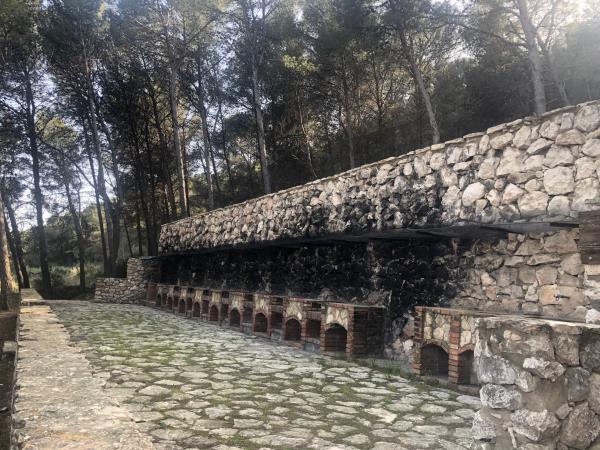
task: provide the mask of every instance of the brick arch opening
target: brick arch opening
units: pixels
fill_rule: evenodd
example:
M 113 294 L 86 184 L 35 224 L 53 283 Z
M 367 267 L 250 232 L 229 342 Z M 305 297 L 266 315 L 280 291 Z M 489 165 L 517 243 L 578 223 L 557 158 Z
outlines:
M 239 327 L 241 323 L 241 317 L 239 312 L 236 308 L 231 310 L 230 315 L 230 323 L 229 321 L 230 326 L 235 327 Z
M 185 310 L 187 311 L 191 311 L 193 306 L 193 300 L 192 298 L 188 298 L 186 301 L 186 305 Z
M 346 352 L 347 340 L 347 330 L 342 326 L 338 324 L 333 324 L 325 331 L 324 340 L 324 350 L 330 352 Z
M 444 348 L 438 345 L 431 343 L 424 345 L 421 349 L 421 370 L 423 375 L 442 377 L 448 377 L 448 354 Z
M 207 300 L 202 300 L 201 307 L 201 313 L 204 315 L 208 315 L 209 309 L 209 301 Z
M 158 294 L 155 300 L 155 307 L 161 307 L 163 302 L 163 299 L 161 294 Z
M 219 318 L 219 311 L 217 306 L 214 305 L 210 307 L 209 314 L 209 321 L 216 322 L 218 322 Z
M 185 299 L 181 299 L 179 300 L 178 309 L 178 313 L 185 313 L 186 308 L 186 304 Z
M 173 307 L 173 299 L 169 297 L 168 296 L 166 303 L 166 308 L 171 310 Z
M 458 384 L 464 384 L 477 385 L 478 381 L 476 372 L 474 364 L 474 354 L 473 350 L 469 349 L 464 351 L 459 354 L 458 365 L 458 378 L 459 376 Z
M 262 313 L 257 313 L 254 318 L 254 327 L 253 332 L 267 333 L 268 329 L 268 321 L 266 316 Z
M 199 303 L 198 302 L 194 302 L 192 308 L 192 317 L 200 317 L 201 308 Z
M 291 318 L 286 321 L 285 326 L 284 336 L 284 340 L 293 341 L 301 341 L 301 324 L 297 319 Z

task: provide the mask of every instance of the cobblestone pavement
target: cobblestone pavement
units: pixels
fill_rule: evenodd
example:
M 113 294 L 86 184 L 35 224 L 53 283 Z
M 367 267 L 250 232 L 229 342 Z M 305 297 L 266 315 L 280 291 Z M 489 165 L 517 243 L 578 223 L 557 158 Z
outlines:
M 141 430 L 150 433 L 159 449 L 193 448 L 234 449 L 375 449 L 379 450 L 426 449 L 463 449 L 471 446 L 470 431 L 471 418 L 478 405 L 477 399 L 404 379 L 398 376 L 351 363 L 301 351 L 205 323 L 188 320 L 168 313 L 134 305 L 106 305 L 81 302 L 53 302 L 52 306 L 76 343 L 81 347 L 100 377 L 106 379 L 106 386 L 133 414 Z

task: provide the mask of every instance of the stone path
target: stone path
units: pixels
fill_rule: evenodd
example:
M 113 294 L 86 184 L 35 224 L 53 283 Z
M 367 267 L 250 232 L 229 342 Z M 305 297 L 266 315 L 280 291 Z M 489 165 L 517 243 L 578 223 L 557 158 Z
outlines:
M 479 403 L 477 399 L 404 379 L 398 376 L 343 361 L 304 352 L 201 322 L 195 322 L 164 312 L 133 305 L 106 305 L 81 302 L 52 302 L 52 306 L 74 340 L 84 351 L 100 378 L 105 379 L 110 393 L 121 401 L 133 413 L 140 428 L 153 437 L 157 449 L 193 448 L 232 449 L 375 449 L 379 450 L 426 449 L 465 449 L 471 446 L 470 432 L 471 418 Z
M 108 449 L 139 450 L 155 448 L 150 439 L 139 431 L 130 413 L 108 397 L 100 379 L 93 377 L 90 365 L 81 351 L 71 345 L 68 335 L 53 313 L 47 306 L 22 307 L 20 317 L 20 329 L 17 368 L 17 394 L 14 405 L 13 426 L 13 448 L 40 449 L 89 449 L 99 450 Z

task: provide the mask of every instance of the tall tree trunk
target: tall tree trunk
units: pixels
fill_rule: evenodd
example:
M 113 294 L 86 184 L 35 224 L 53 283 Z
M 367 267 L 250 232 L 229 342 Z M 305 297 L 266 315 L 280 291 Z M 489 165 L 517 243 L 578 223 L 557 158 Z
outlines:
M 117 256 L 113 254 L 114 246 L 113 213 L 113 209 L 112 204 L 106 190 L 104 171 L 100 143 L 97 115 L 94 98 L 95 95 L 92 83 L 90 70 L 86 59 L 86 68 L 89 116 L 92 139 L 95 155 L 98 164 L 97 183 L 99 195 L 101 197 L 104 210 L 104 216 L 106 220 L 107 236 L 107 273 L 111 277 L 114 273 L 114 262 Z
M 125 217 L 123 217 L 123 226 L 125 231 L 127 243 L 128 245 L 129 257 L 131 257 L 133 256 L 133 252 L 132 245 L 128 228 L 127 224 L 125 220 Z
M 75 207 L 72 197 L 71 190 L 65 173 L 63 173 L 64 182 L 63 182 L 69 210 L 72 220 L 77 239 L 79 267 L 79 283 L 80 291 L 84 293 L 86 286 L 85 259 L 86 244 L 81 225 L 81 221 L 77 210 Z
M 113 235 L 112 240 L 112 247 L 110 252 L 111 258 L 111 265 L 114 269 L 116 267 L 120 246 L 120 237 L 121 239 L 120 225 L 121 215 L 123 207 L 123 200 L 124 196 L 117 156 L 117 151 L 115 147 L 109 129 L 104 121 L 100 116 L 99 120 L 101 128 L 106 138 L 109 147 L 116 190 L 116 201 L 112 203 L 111 213 Z
M 35 123 L 36 108 L 29 71 L 24 72 L 26 83 L 27 123 L 27 132 L 32 162 L 32 168 L 34 183 L 34 199 L 36 212 L 37 232 L 40 264 L 42 279 L 42 288 L 45 293 L 51 293 L 52 288 L 50 272 L 48 262 L 47 244 L 43 216 L 43 203 L 44 201 L 41 186 L 40 166 L 39 153 Z
M 542 54 L 546 60 L 549 67 L 552 76 L 553 82 L 558 92 L 563 106 L 571 105 L 571 102 L 566 91 L 565 83 L 560 81 L 560 79 L 554 58 L 551 51 L 548 48 L 546 44 L 539 34 L 539 31 L 536 35 L 537 41 L 539 44 Z
M 353 120 L 352 109 L 350 105 L 349 88 L 347 81 L 345 67 L 342 71 L 342 90 L 344 114 L 344 128 L 348 142 L 349 163 L 351 169 L 356 167 L 356 163 L 353 128 Z
M 305 143 L 306 150 L 307 154 L 307 160 L 313 179 L 317 179 L 318 178 L 313 162 L 312 148 L 306 127 L 305 127 L 303 111 L 299 93 L 296 87 L 295 93 L 299 116 L 299 120 Z
M 152 232 L 153 224 L 151 223 L 146 196 L 148 191 L 146 183 L 146 180 L 143 175 L 143 168 L 138 133 L 131 117 L 130 118 L 130 126 L 132 133 L 134 152 L 133 158 L 135 162 L 134 167 L 134 177 L 137 188 L 139 203 L 136 200 L 136 215 L 138 234 L 139 255 L 143 255 L 143 247 L 141 233 L 140 214 L 144 215 L 144 220 L 147 231 L 148 245 L 148 251 L 150 252 L 151 241 L 150 236 Z M 140 212 L 140 204 L 141 205 L 141 214 Z
M 143 243 L 141 226 L 140 207 L 138 202 L 136 202 L 136 230 L 137 234 L 138 252 L 138 256 L 142 256 L 143 254 Z
M 25 263 L 21 235 L 18 226 L 14 209 L 10 201 L 6 201 L 5 205 L 8 215 L 13 237 L 17 260 L 21 275 L 23 288 L 30 288 L 30 280 L 26 264 Z M 0 195 L 4 193 L 4 198 L 7 198 L 5 192 L 6 191 L 0 191 Z
M 403 51 L 407 60 L 408 60 L 412 75 L 417 89 L 420 93 L 426 109 L 432 134 L 432 143 L 436 144 L 440 142 L 440 132 L 433 108 L 429 92 L 425 85 L 421 70 L 414 56 L 412 45 L 409 44 L 403 30 L 399 34 Z
M 109 266 L 107 250 L 107 245 L 102 210 L 100 201 L 100 197 L 92 153 L 89 148 L 89 140 L 86 132 L 85 138 L 87 154 L 91 172 L 94 191 L 96 211 L 98 219 L 101 242 L 103 261 L 103 270 L 105 276 L 109 276 L 110 269 Z
M 226 131 L 225 124 L 222 111 L 222 106 L 221 93 L 219 89 L 218 94 L 218 100 L 219 104 L 218 109 L 218 114 L 220 122 L 221 128 L 221 146 L 223 151 L 223 155 L 226 163 L 226 168 L 228 176 L 228 182 L 230 193 L 233 193 L 233 186 L 231 164 L 227 147 Z
M 12 273 L 10 259 L 10 255 L 8 247 L 7 230 L 4 220 L 4 204 L 2 195 L 0 191 L 0 310 L 8 310 L 8 303 L 9 295 L 15 292 L 17 288 Z
M 11 257 L 13 264 L 11 269 L 16 276 L 18 285 L 19 288 L 23 288 L 23 281 L 22 276 L 18 262 L 18 257 L 16 247 L 13 238 L 11 234 L 9 224 L 5 213 L 0 210 L 0 214 L 4 214 L 3 218 L 6 230 L 5 234 L 10 252 Z
M 543 79 L 543 67 L 541 57 L 536 40 L 536 31 L 534 26 L 530 19 L 529 12 L 526 0 L 515 0 L 519 11 L 519 19 L 524 32 L 528 53 L 528 58 L 530 66 L 534 91 L 534 103 L 535 113 L 540 115 L 546 112 L 546 97 Z
M 152 157 L 152 150 L 149 138 L 149 125 L 146 120 L 144 130 L 144 139 L 146 150 L 146 156 L 148 163 L 150 178 L 150 205 L 151 217 L 146 223 L 146 228 L 148 247 L 148 255 L 157 255 L 158 251 L 158 240 L 157 231 L 159 228 L 157 219 L 158 205 L 156 196 L 157 186 L 153 174 L 155 173 L 154 169 L 154 165 Z
M 175 196 L 168 164 L 167 155 L 167 143 L 161 124 L 156 94 L 153 87 L 149 84 L 149 93 L 152 105 L 154 123 L 159 140 L 159 144 L 161 152 L 160 157 L 162 171 L 163 181 L 165 185 L 167 193 L 167 198 L 168 206 L 175 216 L 177 213 Z
M 257 63 L 253 56 L 252 67 L 253 104 L 255 115 L 257 130 L 258 148 L 262 174 L 264 191 L 267 195 L 272 192 L 272 188 L 270 170 L 269 171 L 264 126 L 264 121 L 260 98 L 260 87 Z
M 181 126 L 181 141 L 182 157 L 184 165 L 184 190 L 186 201 L 186 213 L 188 217 L 190 214 L 189 191 L 189 168 L 187 155 L 186 150 L 186 143 L 185 124 L 185 120 Z
M 180 217 L 187 217 L 188 211 L 185 181 L 185 173 L 183 149 L 181 143 L 180 128 L 178 118 L 178 108 L 177 104 L 178 100 L 177 93 L 177 69 L 171 66 L 169 76 L 169 92 L 170 108 L 172 124 L 175 155 L 177 170 L 178 192 L 180 212 Z
M 215 208 L 214 192 L 210 164 L 211 145 L 207 119 L 207 112 L 205 107 L 204 98 L 203 85 L 201 77 L 201 65 L 200 61 L 197 61 L 198 78 L 197 76 L 199 86 L 197 90 L 198 102 L 198 107 L 202 123 L 203 147 L 203 155 L 205 163 L 204 166 L 208 195 L 208 207 L 210 211 Z

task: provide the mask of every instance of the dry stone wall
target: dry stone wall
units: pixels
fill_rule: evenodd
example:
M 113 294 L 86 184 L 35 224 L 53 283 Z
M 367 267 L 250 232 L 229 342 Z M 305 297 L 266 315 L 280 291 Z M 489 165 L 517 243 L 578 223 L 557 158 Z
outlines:
M 550 233 L 530 234 L 524 235 L 510 234 L 506 239 L 490 242 L 475 242 L 473 250 L 473 264 L 468 272 L 464 287 L 452 301 L 451 305 L 456 307 L 502 313 L 520 313 L 530 315 L 538 315 L 584 321 L 590 309 L 600 308 L 600 297 L 589 288 L 585 273 L 586 266 L 582 264 L 577 244 L 580 235 L 577 228 Z
M 482 385 L 480 395 L 483 407 L 475 416 L 473 424 L 473 436 L 479 443 L 480 449 L 554 449 L 558 450 L 600 448 L 600 344 L 600 326 L 535 319 L 497 317 L 478 319 L 475 355 L 478 378 Z
M 452 225 L 473 222 L 488 224 L 498 223 L 574 219 L 579 212 L 597 208 L 600 203 L 600 101 L 551 111 L 540 118 L 532 117 L 493 127 L 482 133 L 477 133 L 368 165 L 304 185 L 162 226 L 159 251 L 165 254 L 283 239 L 316 237 L 339 233 L 359 233 L 436 225 Z
M 146 290 L 148 281 L 159 281 L 160 262 L 157 258 L 145 257 L 141 258 L 130 258 L 127 263 L 127 278 L 98 278 L 96 281 L 96 287 L 94 301 L 102 303 L 136 303 L 142 301 L 146 296 Z

